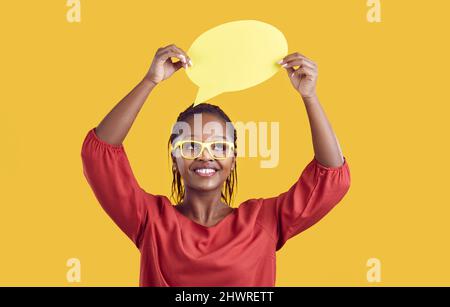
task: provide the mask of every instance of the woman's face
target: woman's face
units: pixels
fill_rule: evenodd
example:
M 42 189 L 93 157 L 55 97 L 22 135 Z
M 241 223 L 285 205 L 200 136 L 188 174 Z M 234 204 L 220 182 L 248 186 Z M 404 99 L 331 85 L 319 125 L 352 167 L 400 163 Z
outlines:
M 200 191 L 221 190 L 224 183 L 234 167 L 235 163 L 235 155 L 233 154 L 223 159 L 216 159 L 212 157 L 206 147 L 198 158 L 192 159 L 185 159 L 178 154 L 172 157 L 174 163 L 183 180 L 186 189 L 196 190 Z M 223 119 L 215 115 L 207 113 L 201 113 L 190 117 L 185 121 L 190 127 L 190 134 L 182 137 L 183 140 L 192 140 L 205 142 L 220 141 L 224 141 L 234 142 L 233 130 L 228 127 Z M 211 173 L 206 173 L 200 169 L 211 168 L 215 170 Z

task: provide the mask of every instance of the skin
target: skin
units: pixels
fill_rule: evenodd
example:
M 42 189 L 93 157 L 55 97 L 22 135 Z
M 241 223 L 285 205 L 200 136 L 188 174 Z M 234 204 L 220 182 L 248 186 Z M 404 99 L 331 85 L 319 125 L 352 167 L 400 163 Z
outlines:
M 235 157 L 231 157 L 224 160 L 215 160 L 210 157 L 208 151 L 204 150 L 201 156 L 195 160 L 190 160 L 179 158 L 173 160 L 175 166 L 182 176 L 186 193 L 183 202 L 175 207 L 180 212 L 192 220 L 207 227 L 214 226 L 234 210 L 220 200 L 220 191 L 235 162 Z M 108 143 L 115 145 L 122 144 L 143 105 L 152 91 L 157 85 L 171 77 L 175 72 L 182 68 L 187 69 L 194 64 L 182 49 L 173 44 L 157 49 L 148 72 L 144 77 L 104 118 L 96 128 L 96 132 L 99 138 Z M 320 164 L 329 167 L 339 167 L 343 165 L 344 160 L 339 143 L 316 94 L 316 87 L 318 76 L 318 68 L 316 63 L 299 53 L 295 52 L 286 56 L 278 62 L 285 70 L 294 89 L 298 92 L 305 107 L 309 120 L 315 157 Z M 193 173 L 192 169 L 195 165 L 209 162 L 220 168 L 219 172 L 211 178 L 206 177 L 200 178 Z M 202 114 L 202 124 L 212 121 L 226 125 L 222 119 L 210 114 Z M 205 141 L 210 135 L 203 134 L 194 138 Z M 175 62 L 171 58 L 180 60 Z M 221 135 L 214 135 L 214 137 L 221 137 Z M 191 120 L 186 120 L 192 125 Z

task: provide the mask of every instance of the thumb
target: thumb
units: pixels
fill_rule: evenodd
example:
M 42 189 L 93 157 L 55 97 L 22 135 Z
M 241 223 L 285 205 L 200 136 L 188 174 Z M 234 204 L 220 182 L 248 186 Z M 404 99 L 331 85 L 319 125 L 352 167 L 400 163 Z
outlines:
M 174 72 L 175 71 L 176 71 L 180 69 L 180 68 L 184 66 L 183 65 L 182 61 L 177 61 L 179 62 L 173 63 Z
M 293 67 L 288 67 L 287 69 L 286 67 L 286 71 L 288 75 L 288 77 L 292 78 L 291 77 L 292 73 L 295 72 L 295 71 Z

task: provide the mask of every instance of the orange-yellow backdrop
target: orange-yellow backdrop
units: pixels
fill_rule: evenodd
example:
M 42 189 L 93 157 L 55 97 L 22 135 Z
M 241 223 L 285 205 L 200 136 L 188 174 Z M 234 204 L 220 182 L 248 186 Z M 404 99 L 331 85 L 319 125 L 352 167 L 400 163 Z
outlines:
M 450 202 L 448 194 L 449 148 L 447 139 L 449 102 L 448 88 L 449 48 L 445 41 L 450 5 L 447 1 L 382 1 L 382 23 L 368 23 L 366 0 L 340 1 L 197 1 L 185 2 L 81 0 L 81 23 L 68 23 L 66 1 L 10 1 L 2 1 L 1 32 L 1 148 L 0 285 L 72 285 L 66 279 L 66 259 L 77 258 L 81 261 L 81 285 L 138 285 L 139 252 L 101 209 L 82 174 L 80 151 L 83 138 L 123 96 L 127 94 L 144 75 L 157 48 L 172 43 L 186 50 L 199 34 L 218 24 L 238 19 L 257 19 L 274 25 L 287 36 L 290 52 L 299 51 L 319 64 L 318 94 L 348 160 L 352 177 L 352 186 L 340 204 L 318 224 L 290 240 L 277 255 L 277 286 L 324 285 L 450 285 L 450 250 L 448 246 Z M 210 101 L 223 107 L 233 121 L 280 121 L 280 162 L 277 168 L 261 169 L 258 158 L 239 159 L 239 190 L 237 204 L 250 197 L 269 197 L 287 191 L 314 154 L 304 105 L 282 71 L 272 78 L 248 90 L 220 95 Z M 182 70 L 151 93 L 124 143 L 134 171 L 142 187 L 151 193 L 168 194 L 171 180 L 166 148 L 169 130 L 177 115 L 193 101 L 197 89 Z M 368 258 L 378 258 L 381 262 L 381 284 L 369 283 L 366 278 Z

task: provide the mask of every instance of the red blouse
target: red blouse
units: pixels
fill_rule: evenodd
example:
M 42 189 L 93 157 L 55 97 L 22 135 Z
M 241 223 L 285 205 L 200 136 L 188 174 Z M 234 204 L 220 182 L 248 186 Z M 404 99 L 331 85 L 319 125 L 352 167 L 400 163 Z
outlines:
M 211 227 L 201 225 L 179 212 L 166 196 L 151 194 L 142 189 L 134 176 L 123 145 L 108 144 L 97 136 L 93 127 L 87 134 L 83 143 L 81 154 L 84 174 L 98 201 L 109 216 L 134 243 L 141 252 L 140 277 L 140 286 L 275 286 L 276 270 L 276 253 L 285 243 L 289 239 L 310 227 L 321 219 L 344 197 L 350 186 L 350 172 L 345 156 L 343 166 L 333 168 L 322 165 L 314 158 L 305 168 L 298 179 L 289 190 L 275 197 L 248 199 L 218 223 Z

